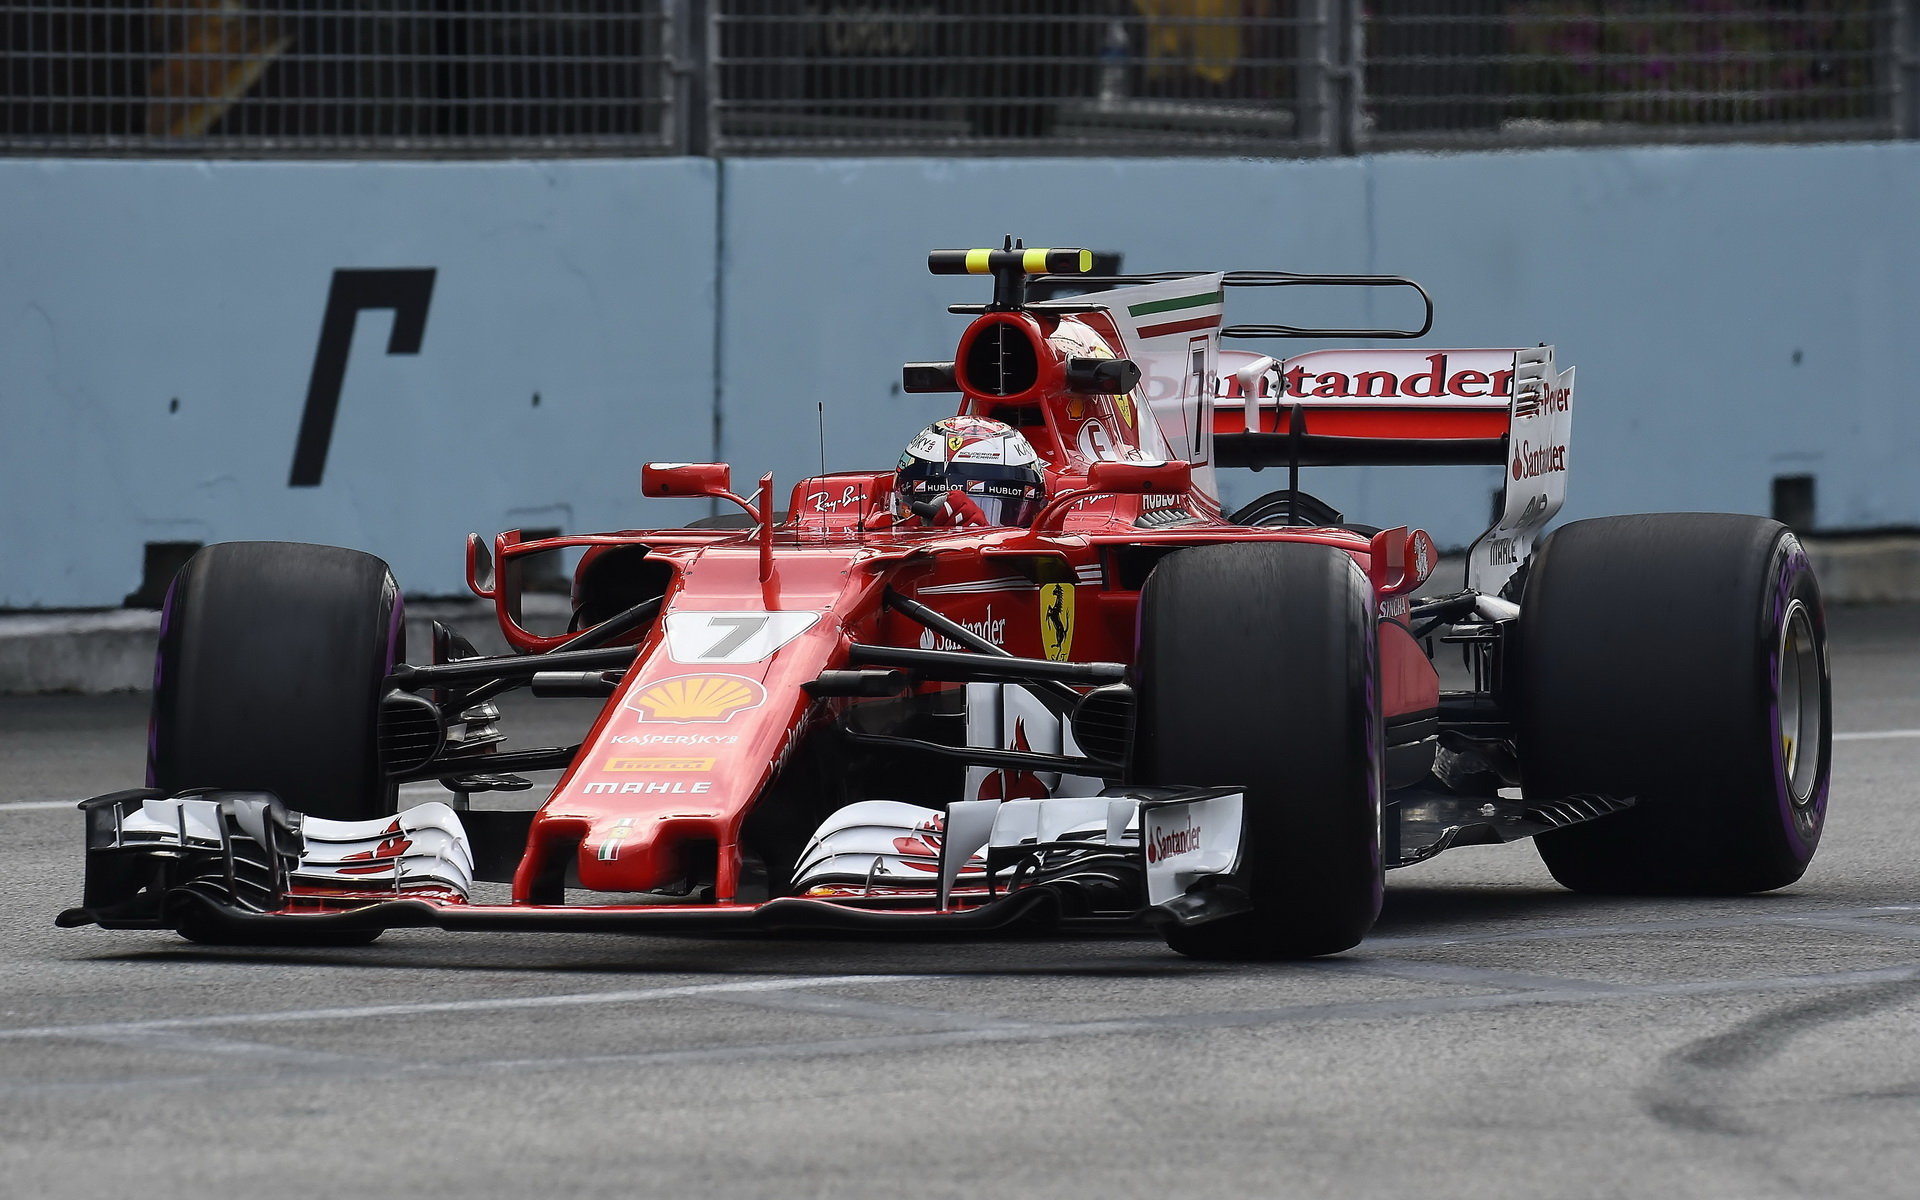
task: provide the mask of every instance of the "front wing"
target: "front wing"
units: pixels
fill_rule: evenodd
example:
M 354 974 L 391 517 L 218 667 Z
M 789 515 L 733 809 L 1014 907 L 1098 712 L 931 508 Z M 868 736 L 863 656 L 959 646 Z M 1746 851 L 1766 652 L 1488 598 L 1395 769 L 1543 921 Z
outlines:
M 478 846 L 457 812 L 433 803 L 371 822 L 338 822 L 303 816 L 266 793 L 213 791 L 172 796 L 147 788 L 82 801 L 88 819 L 84 903 L 59 915 L 61 926 L 194 929 L 196 935 L 265 941 L 414 927 L 499 931 L 716 932 L 986 930 L 1021 922 L 1095 918 L 1195 925 L 1244 911 L 1242 795 L 1231 789 L 1131 788 L 1093 798 L 958 802 L 937 815 L 942 835 L 925 879 L 907 887 L 873 878 L 755 903 L 654 902 L 605 905 L 480 904 L 471 902 L 475 861 L 501 857 L 498 847 Z

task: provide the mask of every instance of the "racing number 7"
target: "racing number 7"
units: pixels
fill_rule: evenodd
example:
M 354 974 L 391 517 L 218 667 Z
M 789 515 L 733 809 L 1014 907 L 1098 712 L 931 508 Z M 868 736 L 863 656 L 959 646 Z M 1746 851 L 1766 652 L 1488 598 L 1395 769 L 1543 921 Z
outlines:
M 420 348 L 436 273 L 434 268 L 407 269 L 336 269 L 331 283 L 289 479 L 289 487 L 318 487 L 323 474 L 358 313 L 366 309 L 392 309 L 394 316 L 386 353 L 415 355 Z
M 752 638 L 765 630 L 772 619 L 768 614 L 738 616 L 715 616 L 708 618 L 708 629 L 730 628 L 727 632 L 707 650 L 703 657 L 710 660 L 726 658 Z

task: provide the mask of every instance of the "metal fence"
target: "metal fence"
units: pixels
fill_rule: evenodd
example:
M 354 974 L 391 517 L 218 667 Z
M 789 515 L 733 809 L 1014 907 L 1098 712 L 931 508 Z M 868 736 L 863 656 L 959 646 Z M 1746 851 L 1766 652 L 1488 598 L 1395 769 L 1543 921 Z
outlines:
M 1470 142 L 1501 144 L 1887 136 L 1896 132 L 1900 94 L 1898 38 L 1904 34 L 1901 0 L 1373 0 L 1367 23 L 1363 135 L 1375 144 Z
M 1916 135 L 1914 0 L 33 0 L 3 4 L 5 77 L 0 87 L 0 152 L 25 153 L 341 154 L 1198 153 L 1310 155 L 1380 148 L 1702 140 L 1819 139 Z
M 785 0 L 715 0 L 712 144 L 718 149 L 760 153 L 921 149 L 1052 152 L 1302 152 L 1320 140 L 1331 108 L 1324 86 L 1328 22 L 1324 5 L 1257 0 L 1212 4 L 1184 0 L 866 0 L 862 3 L 790 3 Z
M 183 152 L 191 154 L 669 152 L 679 148 L 671 108 L 672 29 L 665 4 L 612 0 L 30 0 L 5 4 L 5 81 L 0 103 L 0 142 L 8 152 Z

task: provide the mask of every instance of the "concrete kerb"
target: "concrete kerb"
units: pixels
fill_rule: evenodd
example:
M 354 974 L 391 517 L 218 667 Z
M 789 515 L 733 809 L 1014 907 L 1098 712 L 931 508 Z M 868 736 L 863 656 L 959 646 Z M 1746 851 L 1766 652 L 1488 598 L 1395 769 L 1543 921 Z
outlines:
M 0 616 L 0 694 L 97 693 L 146 690 L 151 687 L 161 614 L 151 609 L 61 614 L 24 614 Z M 422 662 L 430 651 L 432 622 L 437 621 L 470 640 L 483 654 L 508 651 L 489 602 L 434 600 L 407 604 L 408 657 Z M 568 611 L 565 597 L 528 596 L 523 610 L 542 619 L 542 629 L 563 627 Z
M 93 693 L 147 690 L 151 684 L 160 615 L 154 611 L 115 610 L 72 614 L 24 614 L 0 616 L 0 694 Z M 1875 604 L 1920 601 L 1920 536 L 1807 540 L 1807 547 L 1828 604 Z M 505 650 L 490 604 L 440 600 L 408 604 L 408 644 L 417 659 L 430 643 L 429 623 L 436 619 L 469 639 L 483 652 L 500 653 Z M 565 600 L 559 597 L 528 597 L 528 608 L 550 621 L 565 618 Z M 1445 558 L 1435 576 L 1445 588 L 1461 577 L 1461 559 Z
M 1806 545 L 1826 602 L 1842 604 L 1881 604 L 1920 600 L 1920 536 L 1890 536 L 1839 540 L 1807 540 Z

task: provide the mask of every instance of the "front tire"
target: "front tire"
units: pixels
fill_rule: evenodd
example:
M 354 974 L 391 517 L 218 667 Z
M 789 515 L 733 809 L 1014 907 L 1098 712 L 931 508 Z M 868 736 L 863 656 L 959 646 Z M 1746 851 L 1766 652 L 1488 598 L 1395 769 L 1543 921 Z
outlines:
M 1167 943 L 1182 954 L 1209 959 L 1298 958 L 1336 953 L 1358 944 L 1378 916 L 1382 899 L 1381 816 L 1381 727 L 1372 589 L 1354 559 L 1337 549 L 1305 542 L 1208 546 L 1170 554 L 1155 567 L 1142 594 L 1136 774 L 1148 784 L 1240 786 L 1245 793 L 1245 873 L 1254 910 L 1195 926 L 1169 926 Z
M 327 819 L 363 821 L 397 811 L 397 789 L 381 768 L 377 743 L 378 711 L 385 679 L 405 654 L 402 598 L 384 561 L 359 551 L 300 543 L 220 543 L 199 551 L 172 581 L 163 615 L 151 721 L 149 775 L 151 785 L 174 793 L 194 788 L 266 791 L 296 811 Z M 380 931 L 232 930 L 189 910 L 177 927 L 188 940 L 213 945 L 344 947 L 371 943 Z
M 377 748 L 378 709 L 385 679 L 405 652 L 402 601 L 385 562 L 357 550 L 295 543 L 241 542 L 212 545 L 198 552 L 177 575 L 168 594 L 156 669 L 150 752 L 151 785 L 173 792 L 194 788 L 267 791 L 294 810 L 330 820 L 365 820 L 396 812 L 397 790 L 382 771 Z
M 1587 791 L 1636 798 L 1632 810 L 1538 837 L 1539 852 L 1555 879 L 1573 890 L 1600 893 L 1744 894 L 1784 887 L 1802 877 L 1824 825 L 1831 755 L 1831 699 L 1824 617 L 1818 586 L 1799 540 L 1779 522 L 1734 514 L 1654 514 L 1580 521 L 1559 529 L 1541 548 L 1528 575 L 1519 619 L 1514 703 L 1523 784 L 1529 797 L 1549 798 Z

